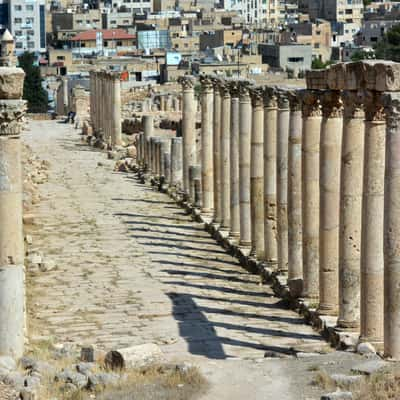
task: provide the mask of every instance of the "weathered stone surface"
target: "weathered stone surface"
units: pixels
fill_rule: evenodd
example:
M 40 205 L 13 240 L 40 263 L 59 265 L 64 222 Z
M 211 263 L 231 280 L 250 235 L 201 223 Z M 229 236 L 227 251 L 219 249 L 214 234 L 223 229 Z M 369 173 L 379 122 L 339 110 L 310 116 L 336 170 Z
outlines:
M 359 343 L 357 347 L 357 351 L 358 353 L 363 355 L 368 354 L 375 354 L 376 352 L 376 350 L 374 346 L 370 343 L 366 342 L 361 342 L 363 343 Z
M 0 70 L 0 99 L 21 99 L 23 91 L 23 86 L 25 73 L 21 68 L 1 67 Z
M 0 374 L 7 374 L 11 372 L 12 371 L 16 370 L 17 366 L 15 361 L 12 357 L 6 356 L 0 356 Z
M 59 373 L 55 376 L 55 380 L 67 383 L 71 383 L 77 387 L 78 388 L 83 388 L 87 386 L 88 382 L 88 377 L 81 373 L 72 371 L 71 369 L 66 369 Z
M 400 91 L 400 64 L 391 61 L 373 60 L 368 60 L 363 62 L 365 70 L 365 88 L 382 92 L 387 91 Z
M 375 373 L 383 369 L 389 365 L 389 363 L 385 361 L 379 360 L 370 360 L 372 361 L 367 361 L 361 364 L 354 366 L 352 369 L 353 372 L 360 373 L 368 375 Z
M 352 400 L 353 398 L 353 396 L 351 392 L 347 392 L 337 391 L 338 392 L 329 393 L 322 396 L 321 395 L 321 400 Z
M 309 70 L 311 71 L 306 71 L 306 81 L 307 89 L 312 89 L 321 90 L 328 89 L 327 76 L 327 70 Z
M 80 357 L 81 361 L 88 363 L 90 363 L 94 362 L 94 350 L 93 346 L 85 346 L 81 348 L 81 353 Z
M 341 90 L 345 89 L 346 66 L 346 64 L 344 63 L 336 63 L 338 64 L 331 65 L 327 70 L 326 75 L 328 88 L 334 90 Z
M 334 381 L 336 385 L 343 386 L 349 386 L 362 380 L 364 378 L 360 375 L 353 375 L 337 374 L 333 374 L 329 377 Z
M 88 377 L 88 386 L 90 389 L 94 389 L 98 387 L 103 387 L 109 385 L 113 385 L 117 384 L 120 378 L 118 374 L 112 373 L 96 373 L 98 374 L 93 374 Z

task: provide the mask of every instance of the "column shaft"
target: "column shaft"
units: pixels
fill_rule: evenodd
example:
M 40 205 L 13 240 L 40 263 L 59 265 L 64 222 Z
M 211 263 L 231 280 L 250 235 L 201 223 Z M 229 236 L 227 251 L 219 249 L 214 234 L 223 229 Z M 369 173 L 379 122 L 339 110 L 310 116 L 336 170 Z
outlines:
M 214 193 L 214 217 L 213 219 L 215 224 L 218 225 L 221 223 L 222 216 L 221 197 L 221 171 L 220 154 L 221 122 L 221 97 L 219 89 L 219 81 L 215 80 L 214 83 L 214 102 L 213 106 L 214 110 L 213 115 L 214 115 L 213 124 L 213 151 Z
M 112 86 L 112 105 L 111 103 L 112 111 L 111 117 L 112 129 L 112 146 L 120 146 L 122 143 L 121 120 L 121 84 L 120 77 L 119 73 L 117 73 L 112 75 L 112 79 L 110 81 L 110 86 Z

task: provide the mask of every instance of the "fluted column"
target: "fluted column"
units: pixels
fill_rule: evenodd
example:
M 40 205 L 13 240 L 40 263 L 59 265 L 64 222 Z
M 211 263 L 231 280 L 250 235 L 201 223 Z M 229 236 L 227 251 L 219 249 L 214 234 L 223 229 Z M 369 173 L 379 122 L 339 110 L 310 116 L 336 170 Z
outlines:
M 202 87 L 202 113 L 201 111 L 202 120 L 201 124 L 202 130 L 201 138 L 202 142 L 201 154 L 202 154 L 201 164 L 202 174 L 202 214 L 211 214 L 213 211 L 214 191 L 213 172 L 213 90 L 212 81 L 208 78 L 201 79 Z
M 239 112 L 239 177 L 240 199 L 240 239 L 239 246 L 250 250 L 251 244 L 251 218 L 250 195 L 250 167 L 251 145 L 251 127 L 252 123 L 251 118 L 251 102 L 248 85 L 244 82 L 240 82 Z
M 385 156 L 385 143 L 386 127 L 382 93 L 368 91 L 364 100 L 366 117 L 365 128 L 364 172 L 363 191 L 362 224 L 361 259 L 361 340 L 377 344 L 383 343 L 384 281 L 383 238 L 384 210 L 384 178 Z
M 363 176 L 364 140 L 364 112 L 362 108 L 360 96 L 354 91 L 347 91 L 343 93 L 344 109 L 341 169 L 340 211 L 339 262 L 339 310 L 338 327 L 345 329 L 358 329 L 360 324 L 360 265 L 361 243 L 361 228 Z
M 339 91 L 326 90 L 322 98 L 322 108 L 323 116 L 321 126 L 320 167 L 320 302 L 318 310 L 321 314 L 336 315 L 338 311 L 338 281 L 339 235 L 340 178 L 341 154 L 342 124 L 342 102 Z
M 183 104 L 182 127 L 183 149 L 183 189 L 186 196 L 189 196 L 189 166 L 195 164 L 196 160 L 196 131 L 195 127 L 196 117 L 196 105 L 194 97 L 194 79 L 187 77 L 183 77 L 179 80 L 183 87 Z
M 320 95 L 317 91 L 305 90 L 302 94 L 303 105 L 302 109 L 303 117 L 302 158 L 302 214 L 303 236 L 303 296 L 310 299 L 318 298 L 319 294 L 319 210 L 320 194 L 319 179 L 320 147 L 321 120 L 322 116 L 320 104 Z
M 11 356 L 18 360 L 24 353 L 25 300 L 25 289 L 24 284 L 25 280 L 24 257 L 23 222 L 22 196 L 23 192 L 22 182 L 21 145 L 20 134 L 24 125 L 23 119 L 27 102 L 21 100 L 24 76 L 24 72 L 19 68 L 7 68 L 0 68 L 0 81 L 4 85 L 2 77 L 3 72 L 6 76 L 6 82 L 12 78 L 14 93 L 8 92 L 8 100 L 0 99 L 0 173 L 1 177 L 0 194 L 0 217 L 1 221 L 0 230 L 0 354 Z
M 263 92 L 261 88 L 251 88 L 252 110 L 251 146 L 250 169 L 250 178 L 251 224 L 251 256 L 259 260 L 264 260 L 264 181 L 263 177 L 264 167 L 264 152 L 263 148 L 264 130 L 264 115 Z
M 225 231 L 230 229 L 230 121 L 231 117 L 230 113 L 231 101 L 228 82 L 222 81 L 220 85 L 221 97 L 221 139 L 220 143 L 221 177 L 221 221 L 220 230 Z
M 267 266 L 277 269 L 277 229 L 276 225 L 277 217 L 277 197 L 276 186 L 277 180 L 276 176 L 277 162 L 277 118 L 278 110 L 277 97 L 274 89 L 270 88 L 266 88 L 264 95 L 264 186 L 264 249 L 265 253 L 264 258 Z
M 111 76 L 110 82 L 112 97 L 111 113 L 112 131 L 112 146 L 120 146 L 122 143 L 121 117 L 121 88 L 120 73 L 113 73 Z
M 287 216 L 288 164 L 289 117 L 290 113 L 289 108 L 289 103 L 288 98 L 285 92 L 279 92 L 278 98 L 277 149 L 277 240 L 278 262 L 278 270 L 282 272 L 288 270 L 288 221 Z
M 400 298 L 399 294 L 400 280 L 400 166 L 400 93 L 394 93 L 387 96 L 386 103 L 387 124 L 386 135 L 386 162 L 385 185 L 384 246 L 384 332 L 384 351 L 385 355 L 399 361 L 400 357 Z
M 221 162 L 220 158 L 221 132 L 221 98 L 218 78 L 213 80 L 214 89 L 214 93 L 213 116 L 214 116 L 213 123 L 213 163 L 214 195 L 214 214 L 213 221 L 216 227 L 221 223 L 222 218 L 221 195 Z
M 289 95 L 290 112 L 289 127 L 288 171 L 288 284 L 290 291 L 293 296 L 301 296 L 303 288 L 302 229 L 302 193 L 301 189 L 302 177 L 302 167 L 301 163 L 302 155 L 301 149 L 302 143 L 302 123 L 301 100 L 298 91 L 291 91 Z
M 230 119 L 231 123 L 230 128 L 230 219 L 231 223 L 229 235 L 232 241 L 233 241 L 237 244 L 240 237 L 240 205 L 239 194 L 240 190 L 239 185 L 239 87 L 237 81 L 232 81 L 228 84 L 230 85 L 231 103 Z

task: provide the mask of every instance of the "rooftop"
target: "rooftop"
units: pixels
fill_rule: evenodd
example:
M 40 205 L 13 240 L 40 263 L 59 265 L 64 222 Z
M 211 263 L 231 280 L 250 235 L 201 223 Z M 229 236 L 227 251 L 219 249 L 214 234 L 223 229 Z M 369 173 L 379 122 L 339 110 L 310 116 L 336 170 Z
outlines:
M 102 32 L 103 36 L 103 40 L 110 40 L 114 39 L 118 40 L 131 39 L 135 39 L 135 35 L 130 34 L 122 29 L 112 29 L 108 30 L 92 30 L 81 32 L 75 36 L 70 40 L 77 41 L 96 40 L 96 36 L 97 32 Z

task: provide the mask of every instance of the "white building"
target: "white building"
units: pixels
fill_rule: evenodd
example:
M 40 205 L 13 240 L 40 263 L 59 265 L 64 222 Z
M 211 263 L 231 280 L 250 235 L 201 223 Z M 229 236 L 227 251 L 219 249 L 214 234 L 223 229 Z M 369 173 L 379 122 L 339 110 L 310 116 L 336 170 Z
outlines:
M 45 0 L 9 0 L 9 28 L 15 40 L 15 47 L 17 56 L 25 51 L 42 53 L 46 51 L 46 34 L 45 21 L 46 19 Z
M 236 11 L 243 19 L 247 24 L 264 24 L 267 19 L 268 0 L 224 0 L 224 9 L 228 11 Z

